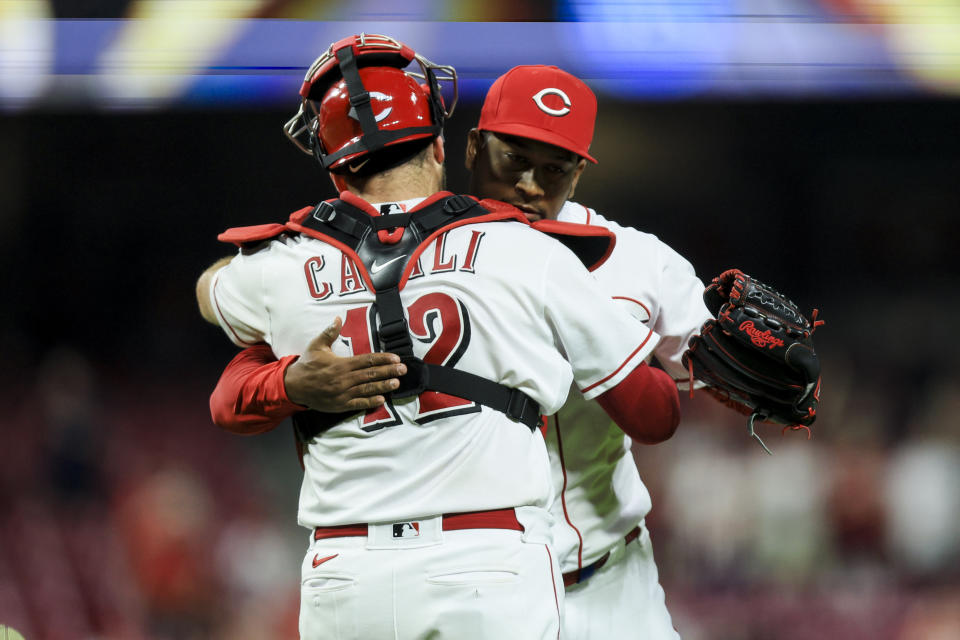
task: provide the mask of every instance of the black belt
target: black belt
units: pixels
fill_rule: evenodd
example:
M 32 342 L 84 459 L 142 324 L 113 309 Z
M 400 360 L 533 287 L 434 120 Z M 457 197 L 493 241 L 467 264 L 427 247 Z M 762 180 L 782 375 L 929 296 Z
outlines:
M 574 584 L 586 581 L 597 571 L 604 566 L 610 556 L 610 551 L 606 551 L 600 558 L 589 565 L 563 574 L 564 587 L 569 587 Z M 641 532 L 641 526 L 638 525 L 624 536 L 625 545 L 629 544 L 639 536 Z

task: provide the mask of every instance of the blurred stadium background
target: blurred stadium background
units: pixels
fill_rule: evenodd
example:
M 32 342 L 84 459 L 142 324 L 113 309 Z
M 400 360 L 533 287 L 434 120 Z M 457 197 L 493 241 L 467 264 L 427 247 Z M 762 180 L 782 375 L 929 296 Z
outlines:
M 293 113 L 304 68 L 330 42 L 358 31 L 389 33 L 437 62 L 456 65 L 462 80 L 461 103 L 447 130 L 449 185 L 464 189 L 463 142 L 491 80 L 514 64 L 553 63 L 581 76 L 599 93 L 600 115 L 593 151 L 601 165 L 588 168 L 576 197 L 614 219 L 657 234 L 693 262 L 703 279 L 733 265 L 783 288 L 807 311 L 817 306 L 828 323 L 817 335 L 826 386 L 813 438 L 764 429 L 772 458 L 747 439 L 743 424 L 705 398 L 684 399 L 685 419 L 673 441 L 635 451 L 655 502 L 650 524 L 670 609 L 687 640 L 960 639 L 960 347 L 950 331 L 960 325 L 960 222 L 960 3 L 953 0 L 466 1 L 98 0 L 0 1 L 0 423 L 0 620 L 31 640 L 295 638 L 299 564 L 307 534 L 294 523 L 300 474 L 288 425 L 255 439 L 232 436 L 211 426 L 205 400 L 234 347 L 196 313 L 192 283 L 203 268 L 230 249 L 214 239 L 226 227 L 285 219 L 288 212 L 334 194 L 319 168 L 285 141 L 280 126 Z

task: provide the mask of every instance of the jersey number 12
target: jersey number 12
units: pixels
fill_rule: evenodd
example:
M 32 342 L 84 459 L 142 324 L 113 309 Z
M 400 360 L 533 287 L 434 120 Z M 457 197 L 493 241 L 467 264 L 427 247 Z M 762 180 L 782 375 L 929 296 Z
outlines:
M 433 292 L 419 298 L 407 307 L 407 313 L 410 332 L 416 340 L 430 345 L 422 360 L 429 364 L 455 366 L 467 348 L 470 338 L 470 321 L 467 309 L 461 301 L 445 293 Z M 425 391 L 418 395 L 418 411 L 414 421 L 420 424 L 447 417 L 480 411 L 480 406 L 473 402 L 454 396 L 434 391 Z M 340 335 L 350 346 L 354 355 L 372 352 L 375 341 L 375 311 L 372 305 L 350 309 L 347 313 Z M 363 431 L 374 431 L 402 423 L 389 398 L 385 404 L 367 412 L 363 420 Z

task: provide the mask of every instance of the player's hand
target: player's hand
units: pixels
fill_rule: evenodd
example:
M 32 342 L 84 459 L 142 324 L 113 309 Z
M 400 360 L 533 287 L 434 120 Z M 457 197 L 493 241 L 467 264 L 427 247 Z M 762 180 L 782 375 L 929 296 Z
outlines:
M 332 352 L 331 346 L 338 337 L 342 328 L 342 320 L 338 316 L 335 321 L 310 343 L 305 353 L 285 370 L 284 383 L 288 398 L 293 402 L 321 412 L 332 413 L 367 410 L 382 405 L 385 401 L 384 395 L 400 386 L 398 377 L 407 372 L 398 355 L 387 353 L 373 353 L 347 357 L 338 356 Z

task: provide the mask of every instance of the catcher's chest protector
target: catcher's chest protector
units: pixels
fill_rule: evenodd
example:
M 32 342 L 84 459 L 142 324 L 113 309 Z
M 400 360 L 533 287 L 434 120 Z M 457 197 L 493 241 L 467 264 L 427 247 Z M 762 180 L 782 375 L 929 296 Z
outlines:
M 399 355 L 409 371 L 400 378 L 400 387 L 390 394 L 394 399 L 420 394 L 425 390 L 438 391 L 476 402 L 502 412 L 533 430 L 540 424 L 540 406 L 524 393 L 479 376 L 447 366 L 425 363 L 413 354 L 413 344 L 400 297 L 401 279 L 410 260 L 433 234 L 466 222 L 493 222 L 517 219 L 515 211 L 492 212 L 466 196 L 450 195 L 411 212 L 374 216 L 342 200 L 321 203 L 301 221 L 287 226 L 339 247 L 367 271 L 376 297 L 375 310 L 380 321 L 377 335 L 381 350 Z M 294 425 L 301 440 L 306 441 L 344 416 L 330 416 L 311 410 L 294 416 Z

